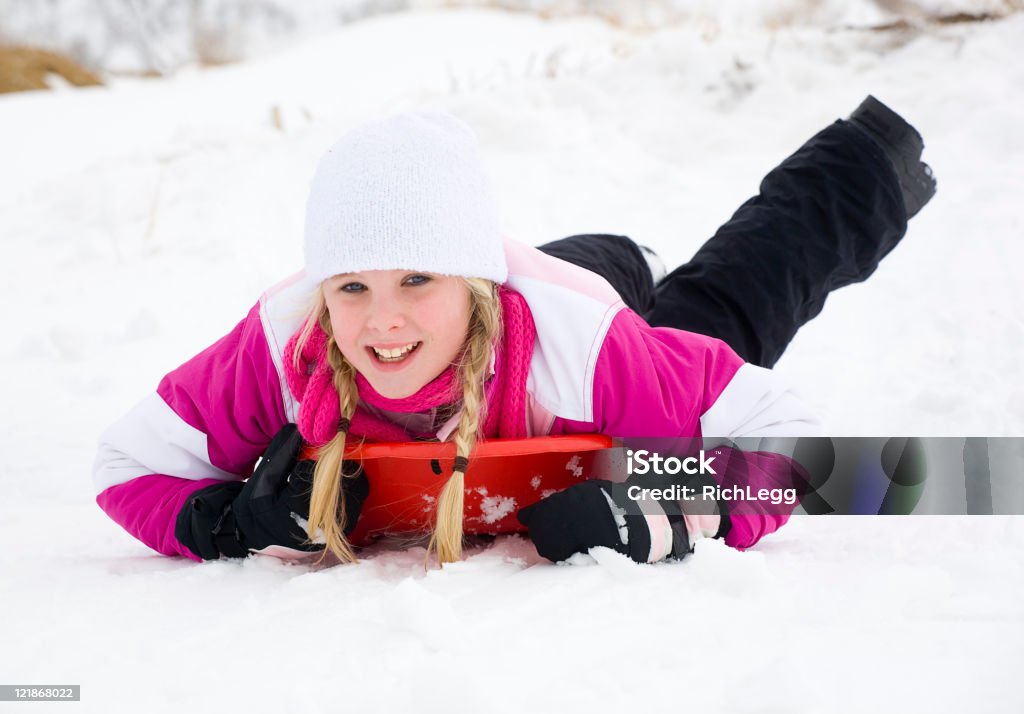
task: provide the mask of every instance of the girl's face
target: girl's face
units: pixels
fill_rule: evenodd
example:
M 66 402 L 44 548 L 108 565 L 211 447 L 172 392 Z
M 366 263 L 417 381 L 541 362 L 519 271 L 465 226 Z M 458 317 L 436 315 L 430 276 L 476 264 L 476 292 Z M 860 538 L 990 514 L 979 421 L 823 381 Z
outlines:
M 455 362 L 465 344 L 471 313 L 470 291 L 461 278 L 403 270 L 371 270 L 337 275 L 324 281 L 322 285 L 334 336 L 341 352 L 378 393 L 388 398 L 398 399 L 414 394 Z

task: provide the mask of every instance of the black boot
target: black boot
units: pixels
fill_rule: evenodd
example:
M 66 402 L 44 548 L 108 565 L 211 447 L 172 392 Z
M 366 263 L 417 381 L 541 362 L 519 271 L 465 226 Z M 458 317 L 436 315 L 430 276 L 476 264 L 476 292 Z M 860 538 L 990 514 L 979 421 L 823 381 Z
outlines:
M 867 134 L 884 150 L 894 167 L 899 181 L 908 219 L 915 215 L 936 193 L 936 183 L 930 167 L 920 160 L 924 145 L 920 134 L 901 117 L 870 94 L 849 117 L 849 121 Z

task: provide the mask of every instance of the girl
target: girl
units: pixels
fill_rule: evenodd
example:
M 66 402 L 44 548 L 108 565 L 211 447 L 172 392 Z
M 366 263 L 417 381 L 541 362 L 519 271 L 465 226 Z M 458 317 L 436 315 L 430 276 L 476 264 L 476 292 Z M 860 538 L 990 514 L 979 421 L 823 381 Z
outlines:
M 358 128 L 326 152 L 317 169 L 306 205 L 305 270 L 268 290 L 231 333 L 163 378 L 156 390 L 103 433 L 94 470 L 98 504 L 112 519 L 160 553 L 200 560 L 258 552 L 317 551 L 345 562 L 357 559 L 348 539 L 369 488 L 359 467 L 342 459 L 349 438 L 377 441 L 454 440 L 458 456 L 439 496 L 428 553 L 447 563 L 462 557 L 463 478 L 478 439 L 598 432 L 615 437 L 791 437 L 819 434 L 818 420 L 769 370 L 800 326 L 819 312 L 829 291 L 866 278 L 904 235 L 907 219 L 929 200 L 935 186 L 916 130 L 870 96 L 850 117 L 821 131 L 765 178 L 759 189 L 693 258 L 665 277 L 655 274 L 656 257 L 623 236 L 573 236 L 537 249 L 502 239 L 471 129 L 444 114 L 402 114 Z M 747 548 L 786 522 L 789 510 L 759 508 L 729 517 L 725 503 L 710 513 L 692 513 L 669 497 L 641 510 L 606 481 L 590 479 L 520 510 L 519 516 L 540 554 L 554 561 L 605 544 L 642 563 L 684 556 L 700 537 L 722 537 L 732 547 Z M 763 449 L 749 454 L 726 450 L 720 483 L 792 485 L 793 464 L 783 455 Z M 316 462 L 298 458 L 302 442 L 318 448 Z

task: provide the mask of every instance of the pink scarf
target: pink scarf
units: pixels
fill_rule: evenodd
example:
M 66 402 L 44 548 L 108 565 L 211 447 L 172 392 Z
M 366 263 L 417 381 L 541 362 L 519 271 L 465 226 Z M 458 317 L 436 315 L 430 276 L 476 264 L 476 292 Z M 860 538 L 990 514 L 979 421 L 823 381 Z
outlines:
M 499 292 L 502 315 L 503 332 L 495 357 L 495 375 L 484 384 L 488 408 L 482 434 L 488 438 L 520 438 L 526 436 L 526 382 L 536 334 L 534 323 L 525 299 L 513 290 L 500 285 Z M 300 355 L 301 370 L 293 368 L 293 358 L 300 329 L 286 344 L 284 356 L 285 375 L 290 391 L 301 404 L 297 421 L 299 430 L 306 442 L 314 446 L 322 446 L 336 435 L 340 418 L 339 399 L 333 385 L 333 374 L 326 356 L 328 338 L 318 324 L 312 331 Z M 401 399 L 391 399 L 378 394 L 361 374 L 355 375 L 360 402 L 385 410 L 408 413 L 421 412 L 460 401 L 462 392 L 454 367 L 450 367 L 415 394 Z M 403 428 L 360 407 L 353 414 L 348 434 L 372 441 L 411 441 L 411 437 Z

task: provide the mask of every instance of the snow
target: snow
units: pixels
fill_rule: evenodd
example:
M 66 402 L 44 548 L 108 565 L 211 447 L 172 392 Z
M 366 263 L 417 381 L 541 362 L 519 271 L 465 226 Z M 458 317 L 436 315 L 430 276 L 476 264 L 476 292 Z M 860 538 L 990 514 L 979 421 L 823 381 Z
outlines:
M 481 513 L 480 519 L 487 524 L 492 524 L 496 523 L 515 511 L 517 504 L 515 498 L 499 495 L 490 495 L 485 487 L 477 487 L 476 491 L 481 497 L 479 508 Z
M 1024 519 L 1017 517 L 800 517 L 744 554 L 707 540 L 682 564 L 640 566 L 601 548 L 557 568 L 539 559 L 529 542 L 515 536 L 474 548 L 464 562 L 424 572 L 422 547 L 372 550 L 360 565 L 321 570 L 268 558 L 198 564 L 156 555 L 122 531 L 96 507 L 89 475 L 98 432 L 154 388 L 160 376 L 230 330 L 267 286 L 300 266 L 303 196 L 316 159 L 341 133 L 378 114 L 416 108 L 451 110 L 477 128 L 508 233 L 532 244 L 589 231 L 626 233 L 657 250 L 671 267 L 686 259 L 755 189 L 761 176 L 816 131 L 873 92 L 920 128 L 940 192 L 867 284 L 842 289 L 798 336 L 777 367 L 826 419 L 831 435 L 1015 436 L 1024 432 L 1024 390 L 1016 363 L 1024 348 L 1019 199 L 1024 182 L 1024 66 L 1018 60 L 1024 13 L 1000 21 L 882 32 L 840 28 L 830 19 L 780 29 L 766 22 L 733 22 L 739 4 L 727 3 L 712 31 L 704 20 L 639 33 L 587 17 L 549 19 L 488 10 L 424 11 L 376 16 L 234 66 L 186 69 L 164 80 L 115 79 L 108 87 L 0 96 L 0 289 L 7 339 L 0 344 L 6 466 L 0 479 L 1 684 L 82 684 L 82 711 L 306 711 L 579 711 L 672 706 L 694 711 L 999 711 L 1009 709 L 1024 648 Z

